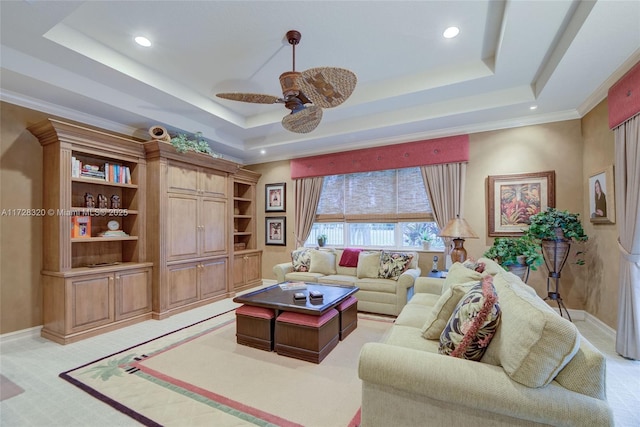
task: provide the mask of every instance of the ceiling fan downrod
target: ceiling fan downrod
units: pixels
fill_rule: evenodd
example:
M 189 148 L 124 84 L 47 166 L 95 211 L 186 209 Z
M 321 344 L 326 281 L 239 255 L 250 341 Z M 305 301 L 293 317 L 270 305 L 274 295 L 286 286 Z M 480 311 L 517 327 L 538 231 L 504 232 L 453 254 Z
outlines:
M 289 43 L 290 44 L 291 44 L 293 49 L 292 52 L 293 62 L 292 67 L 292 71 L 295 71 L 295 46 L 300 42 L 301 38 L 301 34 L 299 31 L 295 30 L 291 30 L 286 33 L 286 36 Z

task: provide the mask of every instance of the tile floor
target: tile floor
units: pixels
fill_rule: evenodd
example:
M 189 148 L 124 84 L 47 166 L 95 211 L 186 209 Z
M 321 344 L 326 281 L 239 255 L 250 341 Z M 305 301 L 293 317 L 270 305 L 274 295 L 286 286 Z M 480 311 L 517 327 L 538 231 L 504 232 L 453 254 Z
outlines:
M 0 344 L 0 373 L 25 389 L 24 393 L 0 402 L 0 425 L 4 427 L 25 426 L 66 426 L 137 426 L 137 422 L 106 405 L 58 377 L 58 374 L 117 351 L 137 344 L 222 312 L 235 308 L 238 305 L 227 299 L 159 321 L 152 320 L 65 346 L 59 345 L 39 337 L 37 329 L 28 333 L 2 337 Z M 615 353 L 613 336 L 593 322 L 588 320 L 575 322 L 582 334 L 607 356 L 607 397 L 614 411 L 616 427 L 638 426 L 640 417 L 640 361 L 626 360 Z

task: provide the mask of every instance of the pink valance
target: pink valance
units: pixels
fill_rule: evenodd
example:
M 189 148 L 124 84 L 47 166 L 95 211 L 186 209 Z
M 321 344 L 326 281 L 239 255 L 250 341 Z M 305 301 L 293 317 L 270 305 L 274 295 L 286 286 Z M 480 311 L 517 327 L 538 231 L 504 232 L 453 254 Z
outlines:
M 329 154 L 295 159 L 290 162 L 292 179 L 384 170 L 405 168 L 437 164 L 467 162 L 469 158 L 469 139 L 468 135 L 455 136 L 411 142 Z
M 608 94 L 609 124 L 611 130 L 640 112 L 640 62 L 635 65 L 609 89 Z

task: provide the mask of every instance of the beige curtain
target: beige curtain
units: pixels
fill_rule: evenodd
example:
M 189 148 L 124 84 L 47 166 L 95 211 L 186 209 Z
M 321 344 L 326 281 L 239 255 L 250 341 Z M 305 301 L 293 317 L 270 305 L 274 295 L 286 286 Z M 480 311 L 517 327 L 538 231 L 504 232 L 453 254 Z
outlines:
M 297 248 L 303 246 L 310 233 L 314 222 L 317 209 L 320 198 L 323 182 L 323 177 L 311 177 L 309 178 L 296 179 L 294 182 L 295 188 L 295 218 L 294 216 L 295 225 L 294 229 L 296 244 Z
M 466 163 L 450 163 L 448 164 L 443 164 L 424 166 L 421 167 L 422 176 L 431 205 L 435 221 L 440 229 L 443 229 L 449 221 L 457 215 L 463 218 L 463 201 L 466 177 Z M 445 247 L 451 249 L 451 239 L 445 239 Z M 448 250 L 446 265 L 448 269 L 450 261 Z
M 616 212 L 619 235 L 620 263 L 616 352 L 627 358 L 640 360 L 640 115 L 636 115 L 615 129 L 615 180 Z

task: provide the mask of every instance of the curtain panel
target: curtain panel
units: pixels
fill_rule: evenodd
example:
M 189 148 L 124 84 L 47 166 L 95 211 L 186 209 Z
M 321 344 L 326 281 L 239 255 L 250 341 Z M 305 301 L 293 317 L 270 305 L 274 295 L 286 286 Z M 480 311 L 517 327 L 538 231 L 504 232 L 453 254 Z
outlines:
M 640 115 L 636 115 L 615 129 L 615 155 L 616 161 L 615 176 L 616 212 L 619 235 L 620 263 L 618 308 L 618 316 L 616 340 L 616 352 L 626 358 L 640 360 Z
M 309 235 L 315 219 L 316 211 L 319 203 L 323 182 L 323 177 L 311 177 L 311 178 L 294 179 L 295 203 L 294 220 L 295 224 L 294 233 L 295 233 L 296 247 L 303 246 Z
M 453 163 L 449 164 L 445 164 L 426 166 L 421 167 L 422 176 L 429 200 L 430 200 L 434 218 L 439 228 L 442 230 L 450 220 L 454 218 L 459 214 L 462 219 L 464 216 L 464 196 L 466 177 L 466 163 Z M 452 239 L 445 237 L 445 248 L 448 248 L 446 266 L 448 268 L 450 261 L 449 253 Z

